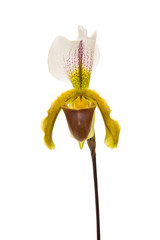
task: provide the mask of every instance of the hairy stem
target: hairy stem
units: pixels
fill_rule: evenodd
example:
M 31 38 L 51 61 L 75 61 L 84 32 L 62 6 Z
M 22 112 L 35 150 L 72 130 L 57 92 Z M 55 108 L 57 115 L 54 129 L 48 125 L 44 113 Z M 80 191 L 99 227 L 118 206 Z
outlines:
M 87 142 L 91 152 L 92 161 L 93 169 L 94 184 L 95 194 L 95 198 L 96 212 L 96 216 L 97 232 L 97 240 L 100 240 L 100 220 L 99 209 L 99 205 L 98 188 L 98 183 L 97 174 L 96 157 L 96 153 L 95 149 L 96 147 L 95 134 L 93 137 L 87 140 Z

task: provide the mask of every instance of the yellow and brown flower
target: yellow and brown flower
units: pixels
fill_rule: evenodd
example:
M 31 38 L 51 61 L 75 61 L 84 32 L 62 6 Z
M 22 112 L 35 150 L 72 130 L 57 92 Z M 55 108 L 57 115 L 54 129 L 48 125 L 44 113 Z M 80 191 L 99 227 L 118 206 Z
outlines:
M 44 141 L 49 149 L 54 149 L 55 146 L 52 140 L 52 133 L 55 121 L 62 108 L 64 112 L 71 134 L 79 143 L 80 148 L 82 149 L 85 140 L 91 138 L 94 134 L 94 122 L 95 114 L 94 112 L 97 105 L 102 115 L 105 124 L 106 130 L 105 143 L 108 147 L 113 148 L 117 147 L 120 131 L 120 127 L 117 121 L 113 120 L 110 116 L 111 111 L 106 101 L 102 98 L 93 90 L 88 89 L 92 70 L 97 65 L 99 58 L 99 51 L 96 42 L 96 32 L 90 37 L 87 36 L 87 31 L 83 27 L 79 27 L 79 35 L 77 41 L 70 41 L 63 37 L 57 37 L 54 41 L 50 49 L 48 58 L 49 72 L 55 77 L 60 80 L 70 80 L 74 88 L 63 93 L 52 103 L 50 108 L 48 111 L 48 115 L 42 122 L 42 129 L 44 132 Z

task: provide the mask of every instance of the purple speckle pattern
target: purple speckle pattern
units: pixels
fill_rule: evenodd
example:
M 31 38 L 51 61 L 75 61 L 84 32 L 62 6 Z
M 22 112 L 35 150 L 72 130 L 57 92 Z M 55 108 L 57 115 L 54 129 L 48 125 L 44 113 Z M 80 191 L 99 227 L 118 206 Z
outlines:
M 78 63 L 79 67 L 82 67 L 82 60 L 84 48 L 83 49 L 83 44 L 82 39 L 79 44 L 78 51 Z
M 65 68 L 68 74 L 70 74 L 70 72 L 74 72 L 76 70 L 80 67 L 84 68 L 86 71 L 90 71 L 91 73 L 93 62 L 93 50 L 87 47 L 85 43 L 81 40 L 78 44 L 73 45 L 69 52 L 67 56 L 64 56 Z
M 78 88 L 82 88 L 84 86 L 88 87 L 91 73 L 92 69 L 93 61 L 93 55 L 94 53 L 92 48 L 82 40 L 78 41 L 74 44 L 72 46 L 69 51 L 68 55 L 64 58 L 65 68 L 66 72 L 72 83 L 73 85 L 73 81 L 75 82 L 78 87 Z M 86 84 L 85 82 L 86 80 Z M 79 83 L 79 87 L 78 85 Z

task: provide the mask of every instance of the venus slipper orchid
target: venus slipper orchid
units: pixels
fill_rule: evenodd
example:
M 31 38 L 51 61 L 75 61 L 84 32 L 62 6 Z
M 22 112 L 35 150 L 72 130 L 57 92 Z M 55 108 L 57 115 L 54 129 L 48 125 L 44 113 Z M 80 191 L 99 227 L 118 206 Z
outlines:
M 48 64 L 50 73 L 56 78 L 63 81 L 68 79 L 72 84 L 74 88 L 63 93 L 52 103 L 50 108 L 48 111 L 48 116 L 43 120 L 42 124 L 42 128 L 44 132 L 44 139 L 45 143 L 50 150 L 55 148 L 52 138 L 52 132 L 57 116 L 62 108 L 66 116 L 70 131 L 73 136 L 80 144 L 81 147 L 86 140 L 94 135 L 94 121 L 91 120 L 94 119 L 94 113 L 93 109 L 97 106 L 101 112 L 105 125 L 106 130 L 105 143 L 108 147 L 113 148 L 117 147 L 119 137 L 120 127 L 117 121 L 113 120 L 110 116 L 111 111 L 107 103 L 104 99 L 100 97 L 98 93 L 88 88 L 90 80 L 92 70 L 97 64 L 99 60 L 99 52 L 98 48 L 96 44 L 96 32 L 90 37 L 87 36 L 87 31 L 82 27 L 78 27 L 79 35 L 77 41 L 70 41 L 65 38 L 60 36 L 55 39 L 50 49 L 48 59 Z M 82 137 L 82 129 L 84 129 L 85 134 Z M 90 122 L 86 122 L 88 121 L 87 115 L 91 115 L 89 116 Z M 71 113 L 74 119 L 70 120 L 72 118 Z
M 44 132 L 44 139 L 45 143 L 50 150 L 55 148 L 52 138 L 52 132 L 57 117 L 60 111 L 63 110 L 66 117 L 71 134 L 79 143 L 80 148 L 82 149 L 83 145 L 86 140 L 91 151 L 93 166 L 95 193 L 96 206 L 97 226 L 97 240 L 100 240 L 99 204 L 98 201 L 98 189 L 97 178 L 95 144 L 94 122 L 95 116 L 95 108 L 98 107 L 102 115 L 104 122 L 106 131 L 105 140 L 105 144 L 112 149 L 116 147 L 119 139 L 120 127 L 117 121 L 113 120 L 110 116 L 111 111 L 105 99 L 99 96 L 99 94 L 93 90 L 89 90 L 89 85 L 92 71 L 96 66 L 99 60 L 99 51 L 96 42 L 96 32 L 90 37 L 87 36 L 87 32 L 81 25 L 78 29 L 79 33 L 77 41 L 70 41 L 61 36 L 57 37 L 54 41 L 50 49 L 48 59 L 49 72 L 56 78 L 63 81 L 68 80 L 72 83 L 73 87 L 74 88 L 63 93 L 52 103 L 50 108 L 48 111 L 48 115 L 42 122 L 42 129 Z

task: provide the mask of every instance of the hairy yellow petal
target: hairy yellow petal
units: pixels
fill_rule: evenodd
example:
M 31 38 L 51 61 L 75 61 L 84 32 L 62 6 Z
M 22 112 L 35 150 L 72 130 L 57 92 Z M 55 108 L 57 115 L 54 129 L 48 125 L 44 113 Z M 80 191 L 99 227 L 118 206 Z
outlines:
M 49 149 L 54 149 L 55 147 L 55 146 L 52 140 L 52 132 L 54 125 L 54 124 L 59 113 L 63 105 L 72 99 L 73 99 L 79 96 L 79 91 L 76 90 L 76 89 L 72 89 L 63 93 L 54 101 L 52 103 L 50 109 L 46 112 L 48 112 L 48 116 L 42 121 L 41 127 L 44 132 L 44 141 L 46 145 Z

